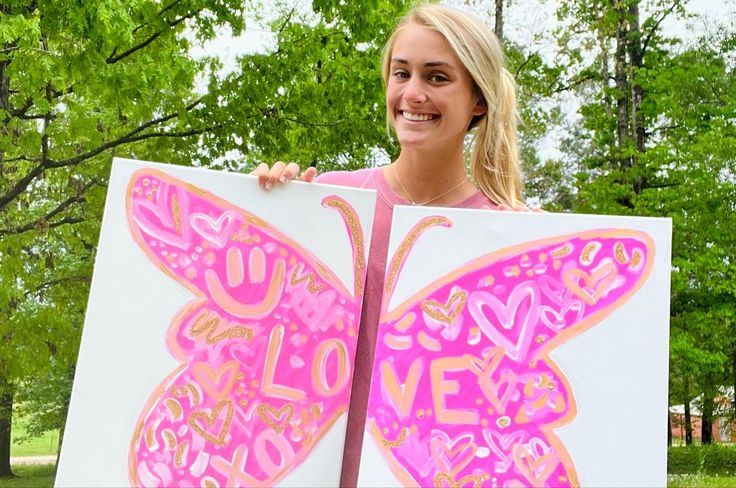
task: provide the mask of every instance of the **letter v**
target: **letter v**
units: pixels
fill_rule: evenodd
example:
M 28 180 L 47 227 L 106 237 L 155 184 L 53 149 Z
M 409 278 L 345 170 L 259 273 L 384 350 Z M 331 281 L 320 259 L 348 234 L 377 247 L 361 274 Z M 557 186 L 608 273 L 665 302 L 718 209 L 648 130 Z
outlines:
M 400 383 L 392 364 L 389 360 L 383 360 L 380 365 L 382 380 L 382 386 L 384 391 L 388 396 L 398 415 L 403 418 L 409 417 L 423 368 L 423 363 L 421 358 L 416 358 L 411 364 L 403 388 Z

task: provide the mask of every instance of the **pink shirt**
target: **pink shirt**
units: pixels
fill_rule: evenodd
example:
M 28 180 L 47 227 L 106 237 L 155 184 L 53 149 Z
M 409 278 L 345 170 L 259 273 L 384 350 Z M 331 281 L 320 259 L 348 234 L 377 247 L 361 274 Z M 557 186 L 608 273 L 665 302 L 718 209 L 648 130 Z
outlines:
M 316 178 L 315 182 L 378 190 L 370 246 L 365 289 L 355 362 L 342 469 L 341 486 L 349 487 L 356 486 L 360 461 L 375 346 L 384 281 L 389 237 L 393 210 L 394 205 L 408 205 L 412 204 L 391 190 L 383 174 L 383 167 L 346 172 L 331 172 L 323 174 Z M 457 208 L 497 208 L 482 192 L 478 191 L 467 199 L 453 206 Z

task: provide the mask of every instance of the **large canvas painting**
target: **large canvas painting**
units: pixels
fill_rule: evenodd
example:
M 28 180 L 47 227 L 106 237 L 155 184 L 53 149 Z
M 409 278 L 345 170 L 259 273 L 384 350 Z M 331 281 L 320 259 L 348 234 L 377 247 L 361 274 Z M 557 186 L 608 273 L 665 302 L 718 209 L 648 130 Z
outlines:
M 359 486 L 511 487 L 584 486 L 666 486 L 666 433 L 670 244 L 671 222 L 667 219 L 657 219 L 400 207 L 395 209 L 359 480 Z
M 267 193 L 258 187 L 255 177 L 116 159 L 113 166 L 78 365 L 56 486 L 338 486 L 342 452 L 375 197 L 374 192 L 296 183 Z

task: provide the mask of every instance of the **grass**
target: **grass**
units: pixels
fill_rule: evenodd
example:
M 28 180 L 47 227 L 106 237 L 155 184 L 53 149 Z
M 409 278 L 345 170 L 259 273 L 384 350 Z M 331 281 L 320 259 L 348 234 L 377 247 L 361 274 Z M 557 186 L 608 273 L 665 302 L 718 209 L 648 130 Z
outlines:
M 11 443 L 11 457 L 56 455 L 57 451 L 59 436 L 59 432 L 55 430 L 47 432 L 40 436 L 28 440 L 20 444 L 15 442 Z M 22 418 L 20 419 L 14 419 L 12 427 L 12 432 L 11 436 L 13 440 L 26 435 L 26 424 Z
M 8 478 L 0 478 L 0 487 L 6 488 L 49 488 L 53 487 L 54 481 L 54 465 L 30 464 L 32 465 L 16 465 L 12 468 L 16 478 L 6 479 Z
M 695 474 L 678 474 L 676 475 L 668 475 L 668 488 L 731 488 L 736 486 L 736 477 L 732 476 L 705 475 Z
M 54 480 L 53 464 L 47 465 L 17 465 L 12 468 L 17 477 L 12 479 L 4 479 L 0 478 L 0 487 L 5 488 L 52 488 Z M 688 474 L 684 475 L 669 475 L 667 488 L 731 488 L 736 486 L 736 477 L 732 476 L 710 476 L 694 474 Z

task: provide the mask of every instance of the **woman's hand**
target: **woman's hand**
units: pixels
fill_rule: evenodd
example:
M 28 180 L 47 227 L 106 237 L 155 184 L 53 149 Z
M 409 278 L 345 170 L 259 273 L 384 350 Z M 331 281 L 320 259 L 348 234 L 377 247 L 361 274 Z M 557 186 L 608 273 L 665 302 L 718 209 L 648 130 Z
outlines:
M 261 163 L 251 174 L 258 176 L 258 184 L 267 191 L 271 190 L 275 184 L 279 183 L 284 184 L 292 180 L 297 177 L 300 181 L 311 182 L 315 177 L 318 171 L 313 167 L 309 167 L 302 175 L 298 177 L 300 170 L 299 166 L 295 163 L 290 163 L 286 164 L 278 160 L 269 168 L 266 163 Z

